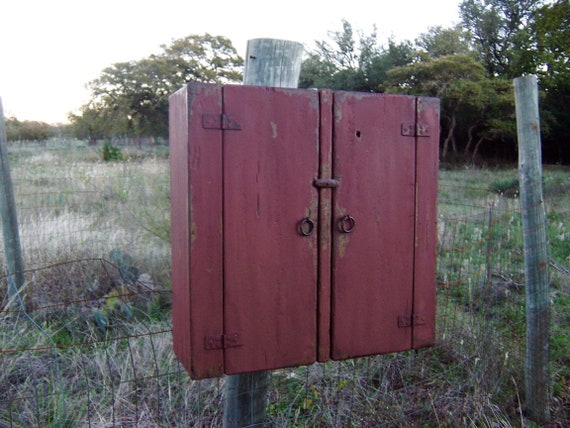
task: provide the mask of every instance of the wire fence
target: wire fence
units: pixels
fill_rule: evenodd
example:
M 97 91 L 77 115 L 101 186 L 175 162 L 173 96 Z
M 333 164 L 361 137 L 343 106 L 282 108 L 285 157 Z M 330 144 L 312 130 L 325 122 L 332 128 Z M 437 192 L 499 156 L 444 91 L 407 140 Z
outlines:
M 44 146 L 30 143 L 12 145 L 9 149 L 26 271 L 24 287 L 14 302 L 8 301 L 6 273 L 2 265 L 0 296 L 0 427 L 135 427 L 222 426 L 224 379 L 191 381 L 173 354 L 170 317 L 169 186 L 167 149 L 153 146 L 142 150 L 123 149 L 127 162 L 101 162 L 99 151 L 76 141 L 58 142 Z M 523 426 L 525 418 L 522 410 L 525 333 L 524 282 L 521 221 L 513 170 L 453 170 L 440 172 L 438 238 L 436 345 L 429 349 L 272 371 L 265 426 L 349 427 L 444 426 Z M 570 177 L 568 170 L 557 169 L 544 174 L 548 207 L 554 308 L 553 324 L 570 316 L 568 256 L 570 252 Z M 570 421 L 570 379 L 567 350 L 557 354 L 554 346 L 552 419 L 561 426 Z M 568 328 L 563 326 L 553 332 L 561 336 L 563 349 Z

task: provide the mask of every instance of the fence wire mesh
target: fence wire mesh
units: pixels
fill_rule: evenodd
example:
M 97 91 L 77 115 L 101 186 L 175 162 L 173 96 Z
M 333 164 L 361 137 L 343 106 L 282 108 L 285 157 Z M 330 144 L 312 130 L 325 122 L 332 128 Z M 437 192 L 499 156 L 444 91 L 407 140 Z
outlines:
M 123 147 L 126 162 L 102 162 L 100 151 L 74 141 L 45 144 L 13 144 L 9 149 L 25 267 L 25 284 L 15 301 L 8 301 L 6 266 L 1 266 L 0 309 L 0 427 L 24 427 L 67 426 L 109 427 L 222 426 L 224 379 L 191 381 L 173 354 L 170 317 L 169 178 L 167 150 L 162 146 L 136 150 Z M 519 426 L 523 425 L 525 320 L 522 227 L 517 195 L 516 170 L 441 170 L 438 207 L 437 338 L 436 346 L 424 350 L 272 371 L 271 375 L 265 426 L 349 427 L 450 426 Z M 553 420 L 561 426 L 570 422 L 570 380 L 568 355 L 570 310 L 568 257 L 570 253 L 570 175 L 567 169 L 560 168 L 544 172 L 551 259 L 553 314 Z

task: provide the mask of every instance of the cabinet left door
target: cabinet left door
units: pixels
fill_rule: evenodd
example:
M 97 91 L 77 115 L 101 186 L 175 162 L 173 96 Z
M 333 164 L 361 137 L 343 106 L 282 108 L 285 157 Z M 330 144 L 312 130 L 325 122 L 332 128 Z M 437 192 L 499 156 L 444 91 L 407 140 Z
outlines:
M 318 229 L 318 191 L 313 185 L 313 180 L 318 176 L 319 160 L 319 96 L 317 91 L 307 90 L 235 86 L 225 86 L 223 96 L 225 113 L 241 130 L 224 130 L 223 153 L 223 219 L 224 261 L 224 327 L 226 334 L 239 338 L 239 343 L 225 350 L 224 371 L 229 374 L 306 364 L 316 361 Z

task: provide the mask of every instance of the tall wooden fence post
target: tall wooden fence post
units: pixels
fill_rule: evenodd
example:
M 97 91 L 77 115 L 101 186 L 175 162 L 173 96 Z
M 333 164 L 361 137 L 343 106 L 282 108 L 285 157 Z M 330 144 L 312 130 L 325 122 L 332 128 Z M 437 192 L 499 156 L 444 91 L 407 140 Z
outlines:
M 9 165 L 7 150 L 7 140 L 2 101 L 0 97 L 0 218 L 2 222 L 3 236 L 8 277 L 8 297 L 9 305 L 13 305 L 19 289 L 21 288 L 24 282 L 24 275 L 23 262 L 19 234 L 15 203 Z
M 248 41 L 246 55 L 245 71 L 243 80 L 245 85 L 296 88 L 298 84 L 302 60 L 303 48 L 302 44 L 290 41 L 271 39 L 254 39 Z M 229 376 L 226 378 L 225 389 L 225 400 L 223 428 L 260 427 L 264 424 L 269 378 L 269 371 L 260 371 Z
M 537 77 L 532 75 L 514 79 L 519 155 L 520 201 L 522 216 L 526 288 L 526 337 L 525 390 L 526 397 L 525 404 L 527 415 L 538 423 L 545 422 L 549 417 L 550 382 L 549 371 L 549 332 L 550 310 L 546 220 L 542 184 L 541 147 Z

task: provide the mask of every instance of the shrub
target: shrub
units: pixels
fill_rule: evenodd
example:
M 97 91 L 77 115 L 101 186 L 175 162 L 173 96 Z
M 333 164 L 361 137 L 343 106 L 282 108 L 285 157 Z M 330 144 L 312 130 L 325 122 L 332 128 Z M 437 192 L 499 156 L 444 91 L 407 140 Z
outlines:
M 506 179 L 499 180 L 492 182 L 489 186 L 489 190 L 493 192 L 506 197 L 515 198 L 519 196 L 519 178 L 508 178 Z
M 105 141 L 103 145 L 102 152 L 102 160 L 106 162 L 113 161 L 120 161 L 124 160 L 124 158 L 119 147 L 113 146 L 109 141 Z

